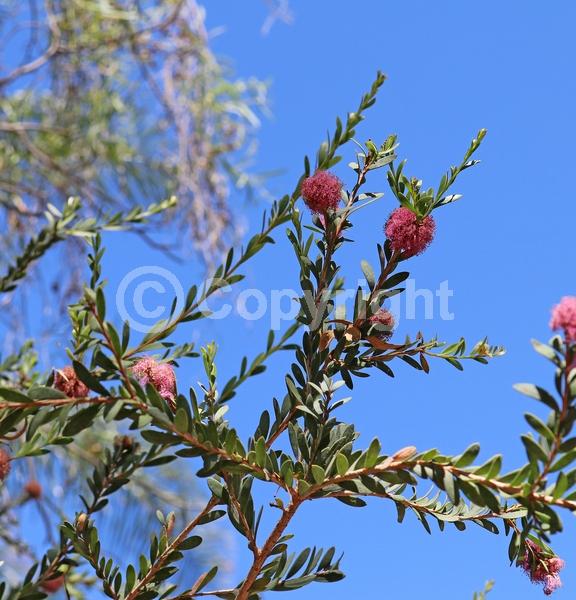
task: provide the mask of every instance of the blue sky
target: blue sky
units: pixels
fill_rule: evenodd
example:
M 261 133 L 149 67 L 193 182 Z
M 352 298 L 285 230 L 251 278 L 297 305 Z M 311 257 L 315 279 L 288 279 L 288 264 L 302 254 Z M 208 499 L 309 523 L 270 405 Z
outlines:
M 454 320 L 426 319 L 419 309 L 414 320 L 402 320 L 400 330 L 453 341 L 463 334 L 471 343 L 485 335 L 507 347 L 507 355 L 485 367 L 470 363 L 463 374 L 444 364 L 434 364 L 428 377 L 399 364 L 394 381 L 377 374 L 355 385 L 354 400 L 341 411 L 341 418 L 354 421 L 366 446 L 375 435 L 390 453 L 409 444 L 456 454 L 473 441 L 481 442 L 483 459 L 503 451 L 507 469 L 524 461 L 519 436 L 527 430 L 521 413 L 540 410 L 510 388 L 518 380 L 550 384 L 552 375 L 546 363 L 530 349 L 530 337 L 548 339 L 549 308 L 563 295 L 575 293 L 572 226 L 576 217 L 571 177 L 575 134 L 574 22 L 576 9 L 566 0 L 547 7 L 539 3 L 361 2 L 291 0 L 294 21 L 292 25 L 276 24 L 268 37 L 259 33 L 267 8 L 258 0 L 239 2 L 206 2 L 209 27 L 225 26 L 226 31 L 214 40 L 215 51 L 227 57 L 238 74 L 271 80 L 272 118 L 263 122 L 255 171 L 284 170 L 268 186 L 278 196 L 291 189 L 301 170 L 303 154 L 313 153 L 338 116 L 353 108 L 379 68 L 389 77 L 357 138 L 381 141 L 390 133 L 399 134 L 399 155 L 409 159 L 407 171 L 434 186 L 447 166 L 457 163 L 477 130 L 485 126 L 489 133 L 479 153 L 482 164 L 462 175 L 455 191 L 465 194 L 461 201 L 437 211 L 437 239 L 428 251 L 408 264 L 417 288 L 437 289 L 444 280 L 455 293 L 449 304 Z M 440 598 L 447 600 L 469 598 L 488 578 L 497 580 L 492 599 L 541 598 L 543 593 L 507 562 L 507 540 L 476 529 L 428 534 L 411 518 L 397 526 L 394 505 L 373 500 L 366 509 L 352 509 L 334 501 L 306 505 L 291 526 L 295 550 L 308 545 L 332 546 L 346 553 L 342 564 L 348 578 L 338 584 L 310 586 L 293 594 L 295 598 Z M 219 369 L 225 375 L 237 372 L 242 355 L 254 356 L 264 346 L 268 322 L 233 318 L 185 326 L 177 340 L 219 341 Z M 246 437 L 252 433 L 262 410 L 283 393 L 283 378 L 292 358 L 287 354 L 274 358 L 267 372 L 248 384 L 231 405 L 230 418 Z M 169 269 L 187 286 L 200 274 L 194 263 L 180 266 L 124 237 L 110 235 L 106 263 L 111 298 L 121 279 L 133 268 L 153 264 Z M 353 283 L 360 275 L 360 259 L 376 261 L 375 244 L 383 240 L 382 225 L 396 204 L 390 192 L 356 217 L 352 243 L 342 250 L 344 269 Z M 277 245 L 248 265 L 241 289 L 257 287 L 264 292 L 298 285 L 297 270 L 283 232 L 279 232 Z M 573 517 L 565 514 L 566 531 L 553 546 L 568 561 L 558 598 L 573 597 L 576 589 L 576 558 Z M 249 230 L 256 230 L 265 201 L 250 205 L 240 196 L 233 199 Z M 199 362 L 189 361 L 178 371 L 181 390 L 202 379 Z M 250 554 L 239 539 L 235 546 L 238 578 L 248 564 Z M 385 173 L 375 175 L 371 190 L 386 191 Z M 344 165 L 336 171 L 350 185 L 352 174 Z M 354 147 L 350 145 L 342 165 L 353 159 Z

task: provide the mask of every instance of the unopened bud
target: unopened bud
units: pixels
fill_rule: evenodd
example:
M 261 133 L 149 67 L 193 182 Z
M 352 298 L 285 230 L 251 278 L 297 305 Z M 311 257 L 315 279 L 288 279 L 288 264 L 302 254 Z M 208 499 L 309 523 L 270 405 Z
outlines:
M 4 481 L 8 475 L 11 467 L 10 463 L 11 459 L 10 455 L 7 451 L 0 447 L 0 481 Z
M 346 330 L 344 338 L 349 342 L 355 342 L 359 340 L 360 340 L 362 335 L 360 330 L 358 328 L 353 325 L 349 325 Z
M 415 455 L 417 451 L 416 447 L 412 446 L 407 447 L 403 448 L 398 451 L 392 456 L 395 461 L 403 461 L 408 459 Z
M 126 435 L 120 435 L 115 437 L 114 442 L 115 447 L 123 450 L 128 452 L 133 449 L 135 445 L 135 441 L 133 437 Z
M 76 530 L 80 533 L 81 533 L 85 530 L 89 520 L 87 514 L 85 513 L 80 513 L 77 517 L 75 522 Z
M 90 392 L 89 388 L 81 381 L 79 380 L 73 367 L 67 366 L 54 372 L 54 387 L 71 398 L 78 398 L 87 397 Z
M 165 526 L 167 535 L 170 536 L 172 533 L 174 528 L 175 522 L 175 515 L 172 511 L 167 517 Z
M 334 331 L 330 329 L 321 333 L 320 338 L 319 346 L 319 350 L 322 351 L 326 349 L 334 338 Z
M 58 575 L 60 576 L 43 581 L 40 585 L 41 589 L 45 592 L 51 594 L 57 592 L 61 588 L 65 581 L 64 579 L 64 575 Z
M 29 497 L 35 499 L 39 499 L 42 495 L 42 486 L 38 481 L 34 480 L 30 480 L 25 486 L 24 490 Z

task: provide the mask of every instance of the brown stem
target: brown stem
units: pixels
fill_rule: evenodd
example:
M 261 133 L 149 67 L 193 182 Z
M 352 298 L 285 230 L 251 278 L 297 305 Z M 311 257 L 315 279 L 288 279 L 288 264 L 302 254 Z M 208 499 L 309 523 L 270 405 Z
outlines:
M 267 559 L 301 504 L 302 500 L 299 498 L 294 498 L 287 508 L 284 509 L 282 515 L 262 548 L 258 550 L 252 565 L 244 581 L 237 594 L 236 600 L 247 600 L 249 596 L 251 589 Z
M 563 430 L 564 421 L 567 415 L 570 405 L 570 386 L 568 377 L 569 375 L 568 354 L 569 354 L 568 342 L 565 342 L 565 351 L 564 356 L 565 360 L 564 379 L 564 387 L 562 395 L 562 407 L 558 417 L 557 425 L 554 439 L 546 462 L 541 472 L 531 487 L 531 491 L 534 492 L 539 489 L 546 479 L 563 442 Z
M 189 433 L 178 431 L 174 424 L 163 424 L 167 429 L 190 445 L 201 450 L 208 455 L 217 456 L 228 461 L 245 466 L 249 470 L 260 475 L 266 480 L 272 481 L 284 489 L 289 491 L 286 484 L 280 476 L 248 461 L 247 459 L 235 454 L 230 454 L 223 449 L 201 441 L 195 436 Z
M 489 479 L 450 465 L 418 460 L 414 461 L 395 460 L 390 456 L 382 463 L 371 468 L 364 468 L 350 471 L 343 475 L 333 477 L 319 484 L 314 485 L 307 491 L 305 499 L 311 499 L 316 494 L 329 486 L 356 479 L 366 475 L 378 475 L 388 471 L 410 470 L 417 466 L 443 469 L 458 478 L 475 482 L 495 490 L 510 497 L 525 498 L 539 503 L 558 506 L 576 512 L 576 501 L 567 500 L 549 495 L 533 492 L 526 495 L 521 485 L 516 486 L 505 483 L 496 479 Z
M 204 516 L 218 504 L 218 498 L 212 497 L 198 515 L 191 521 L 187 525 L 166 548 L 160 555 L 143 578 L 138 583 L 126 597 L 125 600 L 134 600 L 145 587 L 154 577 L 159 570 L 163 567 L 169 557 L 179 546 L 186 538 Z
M 108 332 L 106 324 L 100 317 L 95 307 L 96 306 L 91 306 L 91 311 L 98 324 L 100 331 L 104 337 L 107 347 L 114 356 L 124 384 L 131 397 L 136 397 L 136 394 L 123 363 L 123 357 L 117 352 Z
M 136 403 L 144 409 L 144 405 L 136 401 L 127 398 L 110 396 L 104 396 L 102 397 L 63 398 L 34 400 L 29 402 L 18 402 L 8 401 L 0 402 L 0 410 L 5 409 L 25 409 L 50 406 L 55 407 L 60 406 L 82 404 L 110 404 L 117 401 L 130 402 Z
M 251 528 L 249 524 L 238 500 L 232 489 L 229 474 L 224 473 L 223 477 L 226 483 L 230 499 L 235 508 L 248 542 L 248 547 L 256 558 L 258 550 L 257 546 L 257 542 L 254 536 Z
M 315 305 L 320 301 L 326 286 L 325 282 L 335 249 L 337 243 L 341 233 L 342 228 L 346 220 L 344 217 L 332 235 L 326 239 L 327 244 L 327 248 L 323 266 L 318 281 L 318 288 L 315 297 Z M 356 183 L 351 192 L 346 208 L 350 208 L 357 200 L 358 193 L 362 185 L 365 181 L 366 175 L 368 173 L 370 164 L 367 159 L 362 169 L 358 174 Z M 328 222 L 325 218 L 325 228 Z
M 397 267 L 399 258 L 401 257 L 401 253 L 394 249 L 390 258 L 390 259 L 381 273 L 379 278 L 370 294 L 366 304 L 368 306 L 370 306 L 374 299 L 374 297 L 381 289 L 389 275 L 393 272 L 396 267 Z
M 447 514 L 413 502 L 406 498 L 394 497 L 384 492 L 357 493 L 345 491 L 339 491 L 323 496 L 323 498 L 356 497 L 374 497 L 393 500 L 395 502 L 419 512 L 423 512 L 437 518 L 441 518 Z M 475 515 L 450 515 L 457 521 L 467 521 L 474 520 L 501 519 L 513 524 L 513 519 L 507 518 L 507 511 L 501 512 L 487 512 Z M 515 505 L 506 510 L 512 512 L 521 507 L 521 505 Z
M 293 407 L 278 428 L 269 438 L 266 443 L 266 448 L 269 449 L 273 445 L 276 440 L 286 429 L 298 411 L 298 407 Z

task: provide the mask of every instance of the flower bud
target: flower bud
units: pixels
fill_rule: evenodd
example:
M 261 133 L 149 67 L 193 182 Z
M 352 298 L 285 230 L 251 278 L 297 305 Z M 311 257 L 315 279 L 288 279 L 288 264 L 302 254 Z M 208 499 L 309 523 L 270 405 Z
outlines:
M 10 471 L 11 467 L 10 463 L 11 459 L 10 455 L 7 451 L 0 447 L 0 481 L 4 481 L 8 475 Z
M 319 349 L 320 351 L 324 351 L 329 346 L 331 342 L 334 338 L 334 331 L 330 329 L 325 331 L 320 334 Z
M 89 519 L 87 514 L 85 513 L 80 513 L 76 518 L 75 524 L 76 530 L 80 533 L 81 533 L 85 530 L 87 525 L 88 525 Z
M 410 446 L 402 448 L 393 455 L 393 459 L 396 461 L 402 461 L 407 460 L 416 454 L 417 450 L 415 446 Z
M 89 396 L 89 388 L 82 382 L 78 378 L 72 366 L 67 366 L 62 369 L 55 371 L 54 382 L 54 387 L 64 393 L 71 398 L 81 398 Z
M 174 529 L 175 521 L 175 516 L 174 512 L 171 512 L 168 516 L 167 518 L 165 528 L 166 526 L 166 533 L 169 537 L 171 535 Z
M 33 499 L 39 499 L 42 495 L 42 487 L 40 483 L 36 480 L 32 479 L 27 482 L 24 489 L 26 494 Z
M 63 573 L 59 576 L 43 581 L 40 585 L 41 589 L 47 593 L 50 594 L 57 592 L 63 585 L 65 581 Z
M 134 438 L 128 435 L 119 435 L 114 438 L 114 446 L 123 450 L 127 452 L 131 452 L 134 448 L 136 444 Z

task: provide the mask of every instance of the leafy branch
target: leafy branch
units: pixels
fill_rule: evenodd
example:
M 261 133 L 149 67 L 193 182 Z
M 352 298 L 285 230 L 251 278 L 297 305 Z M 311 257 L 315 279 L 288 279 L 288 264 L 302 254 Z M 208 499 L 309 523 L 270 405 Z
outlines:
M 33 262 L 37 261 L 54 245 L 69 237 L 90 237 L 99 231 L 110 230 L 120 230 L 132 225 L 142 223 L 150 217 L 175 206 L 177 202 L 175 198 L 151 205 L 146 208 L 136 207 L 125 213 L 120 212 L 99 218 L 80 218 L 81 201 L 77 198 L 69 198 L 61 211 L 51 205 L 45 213 L 45 217 L 48 223 L 38 234 L 30 239 L 21 255 L 16 257 L 4 276 L 0 277 L 0 294 L 12 291 L 17 287 L 18 281 L 24 278 Z

